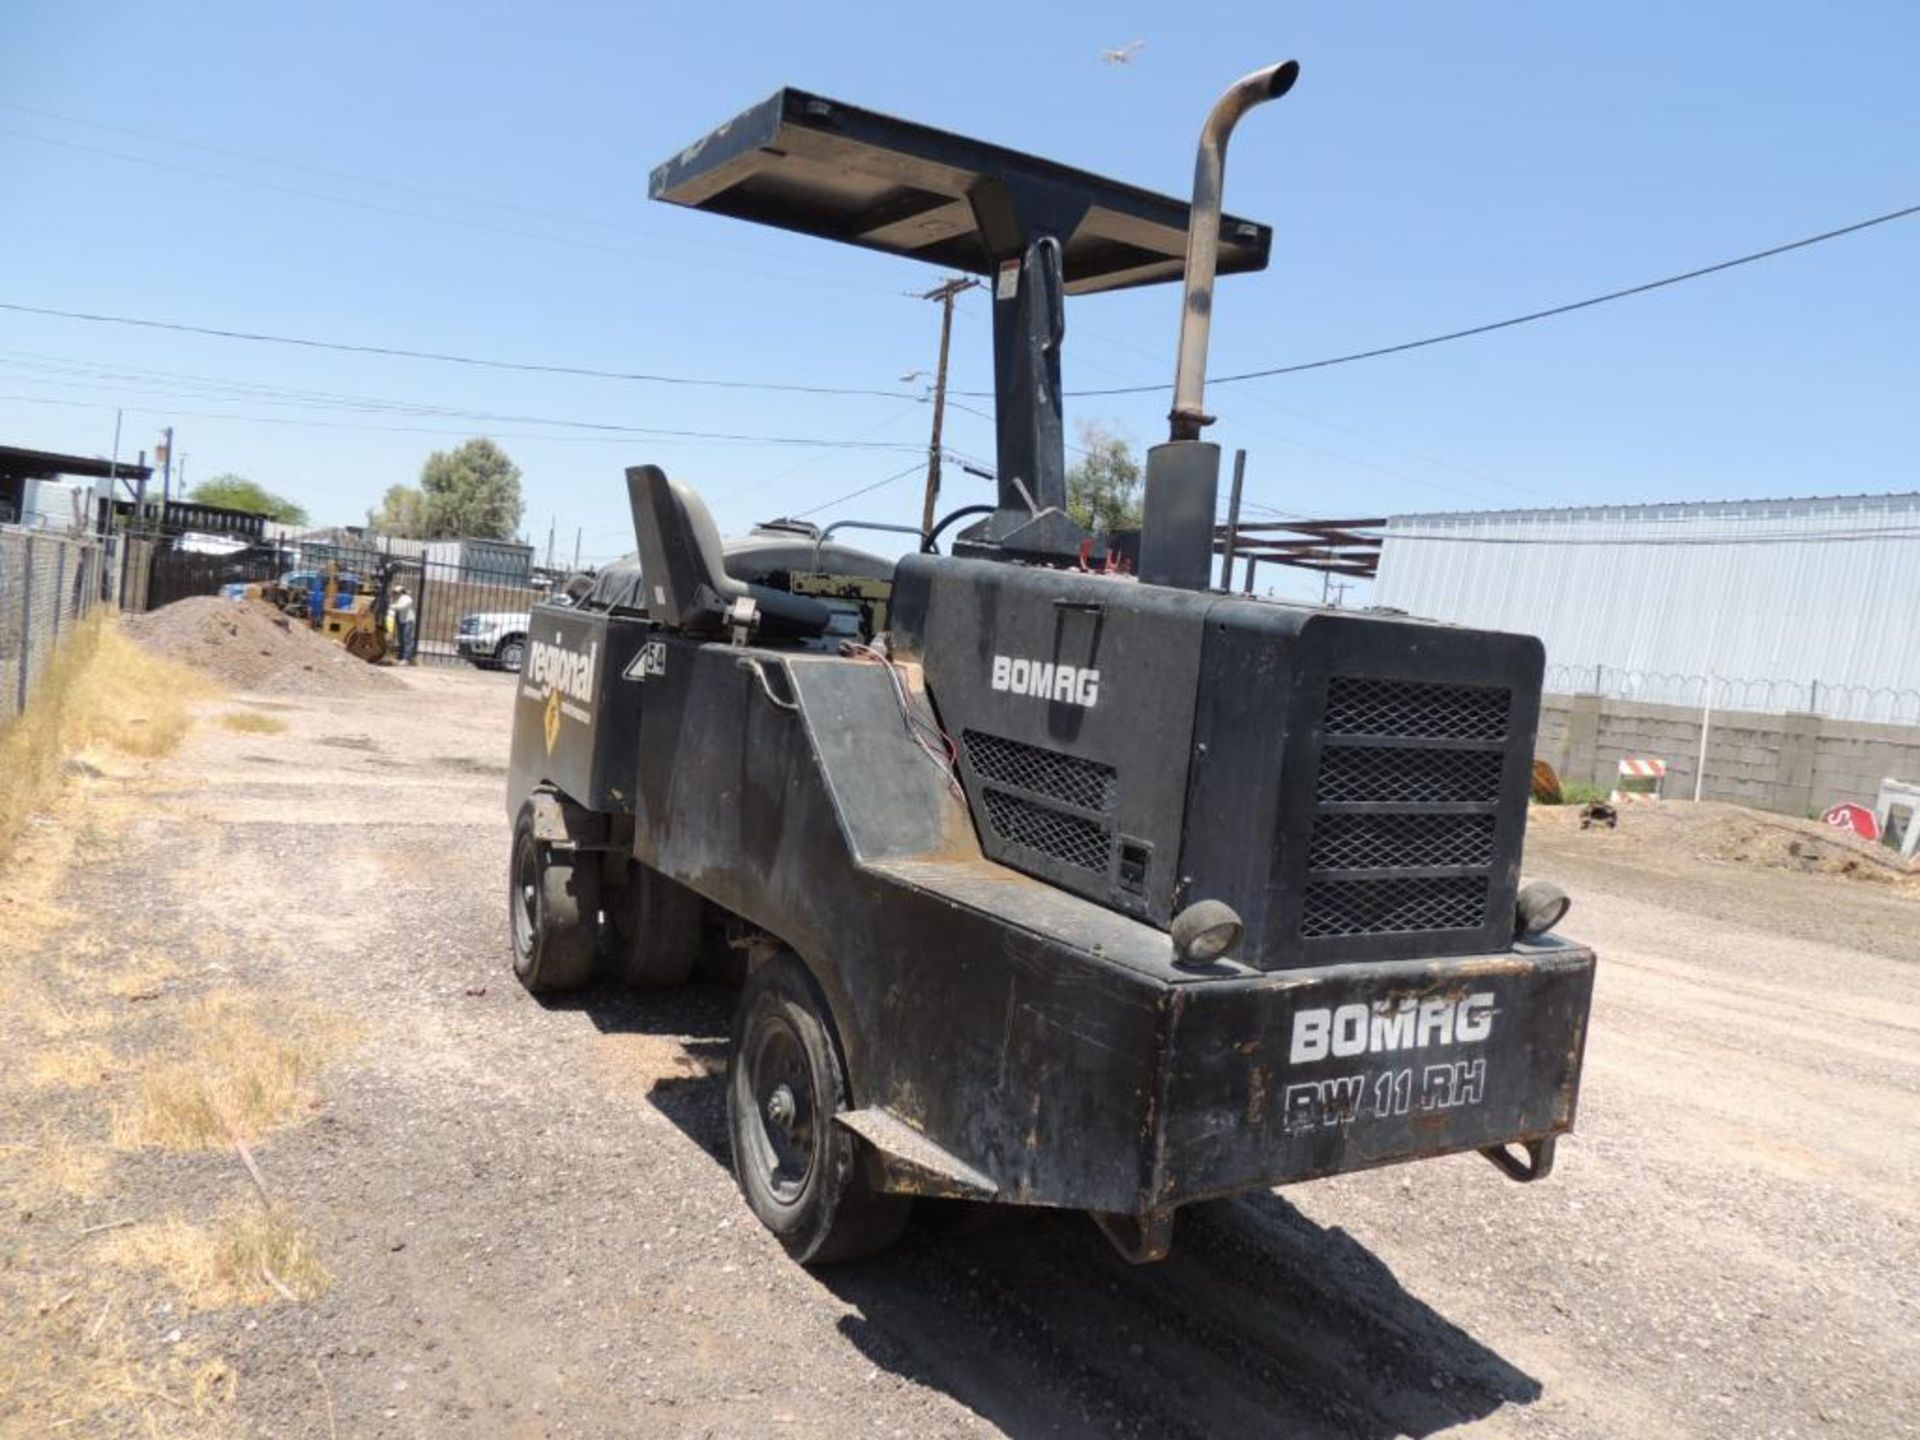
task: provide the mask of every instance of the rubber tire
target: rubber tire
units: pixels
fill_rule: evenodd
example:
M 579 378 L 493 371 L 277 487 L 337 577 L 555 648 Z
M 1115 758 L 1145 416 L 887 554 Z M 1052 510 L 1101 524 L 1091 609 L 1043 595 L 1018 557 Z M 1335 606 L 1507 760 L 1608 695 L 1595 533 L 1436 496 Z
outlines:
M 537 996 L 562 993 L 580 988 L 593 980 L 596 966 L 596 924 L 599 910 L 598 855 L 580 855 L 557 849 L 533 834 L 533 805 L 523 805 L 515 825 L 509 865 L 509 924 L 515 975 L 529 992 Z
M 802 962 L 788 951 L 757 968 L 748 978 L 737 1010 L 727 1080 L 728 1130 L 734 1174 L 748 1205 L 794 1259 L 811 1267 L 874 1255 L 897 1240 L 911 1212 L 911 1197 L 875 1191 L 870 1182 L 858 1138 L 830 1118 L 848 1108 L 850 1093 L 823 999 Z M 790 1202 L 777 1197 L 765 1158 L 764 1120 L 748 1069 L 765 1029 L 785 1027 L 800 1044 L 812 1092 L 811 1159 L 801 1190 Z
M 608 923 L 605 930 L 609 979 L 636 988 L 662 988 L 685 983 L 701 955 L 704 943 L 704 900 L 697 894 L 639 860 L 628 859 L 625 883 L 604 898 Z
M 494 667 L 517 673 L 521 670 L 525 654 L 525 637 L 515 635 L 506 639 L 498 646 L 493 658 Z

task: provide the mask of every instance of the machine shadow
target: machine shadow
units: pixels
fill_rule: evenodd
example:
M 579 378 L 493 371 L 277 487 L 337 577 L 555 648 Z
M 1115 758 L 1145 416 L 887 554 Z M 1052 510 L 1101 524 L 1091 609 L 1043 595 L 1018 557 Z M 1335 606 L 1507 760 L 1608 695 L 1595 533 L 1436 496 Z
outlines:
M 927 1204 L 899 1247 L 880 1258 L 819 1272 L 816 1281 L 858 1311 L 839 1322 L 848 1340 L 882 1370 L 945 1393 L 1015 1437 L 1146 1435 L 1428 1436 L 1541 1396 L 1540 1384 L 1408 1291 L 1379 1259 L 1343 1231 L 1315 1224 L 1273 1193 L 1183 1211 L 1171 1257 L 1156 1265 L 1133 1267 L 1117 1256 L 1084 1216 Z M 570 1000 L 605 1034 L 671 1038 L 679 1049 L 649 1071 L 647 1101 L 724 1167 L 727 1163 L 723 1076 L 735 991 L 719 985 L 697 984 L 663 993 L 594 990 Z

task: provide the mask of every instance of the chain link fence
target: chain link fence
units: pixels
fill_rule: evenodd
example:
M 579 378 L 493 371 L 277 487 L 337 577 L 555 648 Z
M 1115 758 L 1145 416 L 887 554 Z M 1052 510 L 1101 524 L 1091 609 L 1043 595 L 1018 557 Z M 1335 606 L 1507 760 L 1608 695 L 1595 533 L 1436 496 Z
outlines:
M 37 681 L 50 662 L 62 637 L 102 600 L 106 562 L 102 543 L 94 537 L 67 535 L 0 525 L 0 723 L 21 714 Z
M 1589 694 L 1647 703 L 1702 708 L 1711 701 L 1712 708 L 1780 714 L 1819 714 L 1832 719 L 1878 723 L 1920 725 L 1920 690 L 1833 684 L 1811 677 L 1805 681 L 1643 671 L 1602 665 L 1555 665 L 1547 667 L 1544 689 L 1553 694 Z

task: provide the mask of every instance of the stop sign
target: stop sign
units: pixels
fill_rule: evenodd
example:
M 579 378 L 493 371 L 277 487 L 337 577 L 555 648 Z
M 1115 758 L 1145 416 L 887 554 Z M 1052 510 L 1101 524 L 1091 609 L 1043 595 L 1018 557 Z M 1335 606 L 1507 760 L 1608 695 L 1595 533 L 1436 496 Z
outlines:
M 1849 802 L 1833 805 L 1822 817 L 1825 823 L 1840 829 L 1850 831 L 1868 840 L 1880 839 L 1878 823 L 1874 812 L 1862 806 Z

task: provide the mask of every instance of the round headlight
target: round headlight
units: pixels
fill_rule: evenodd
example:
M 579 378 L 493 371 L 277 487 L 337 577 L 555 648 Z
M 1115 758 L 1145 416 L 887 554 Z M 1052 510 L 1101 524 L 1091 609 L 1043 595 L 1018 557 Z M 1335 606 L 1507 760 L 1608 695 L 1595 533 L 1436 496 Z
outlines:
M 1225 903 L 1215 900 L 1202 900 L 1186 907 L 1171 921 L 1170 934 L 1177 960 L 1182 963 L 1205 964 L 1218 959 L 1238 943 L 1244 932 L 1244 925 L 1239 916 Z
M 1551 931 L 1567 913 L 1571 903 L 1570 897 L 1558 886 L 1546 881 L 1534 881 L 1523 886 L 1517 897 L 1515 930 L 1517 938 L 1537 938 Z

